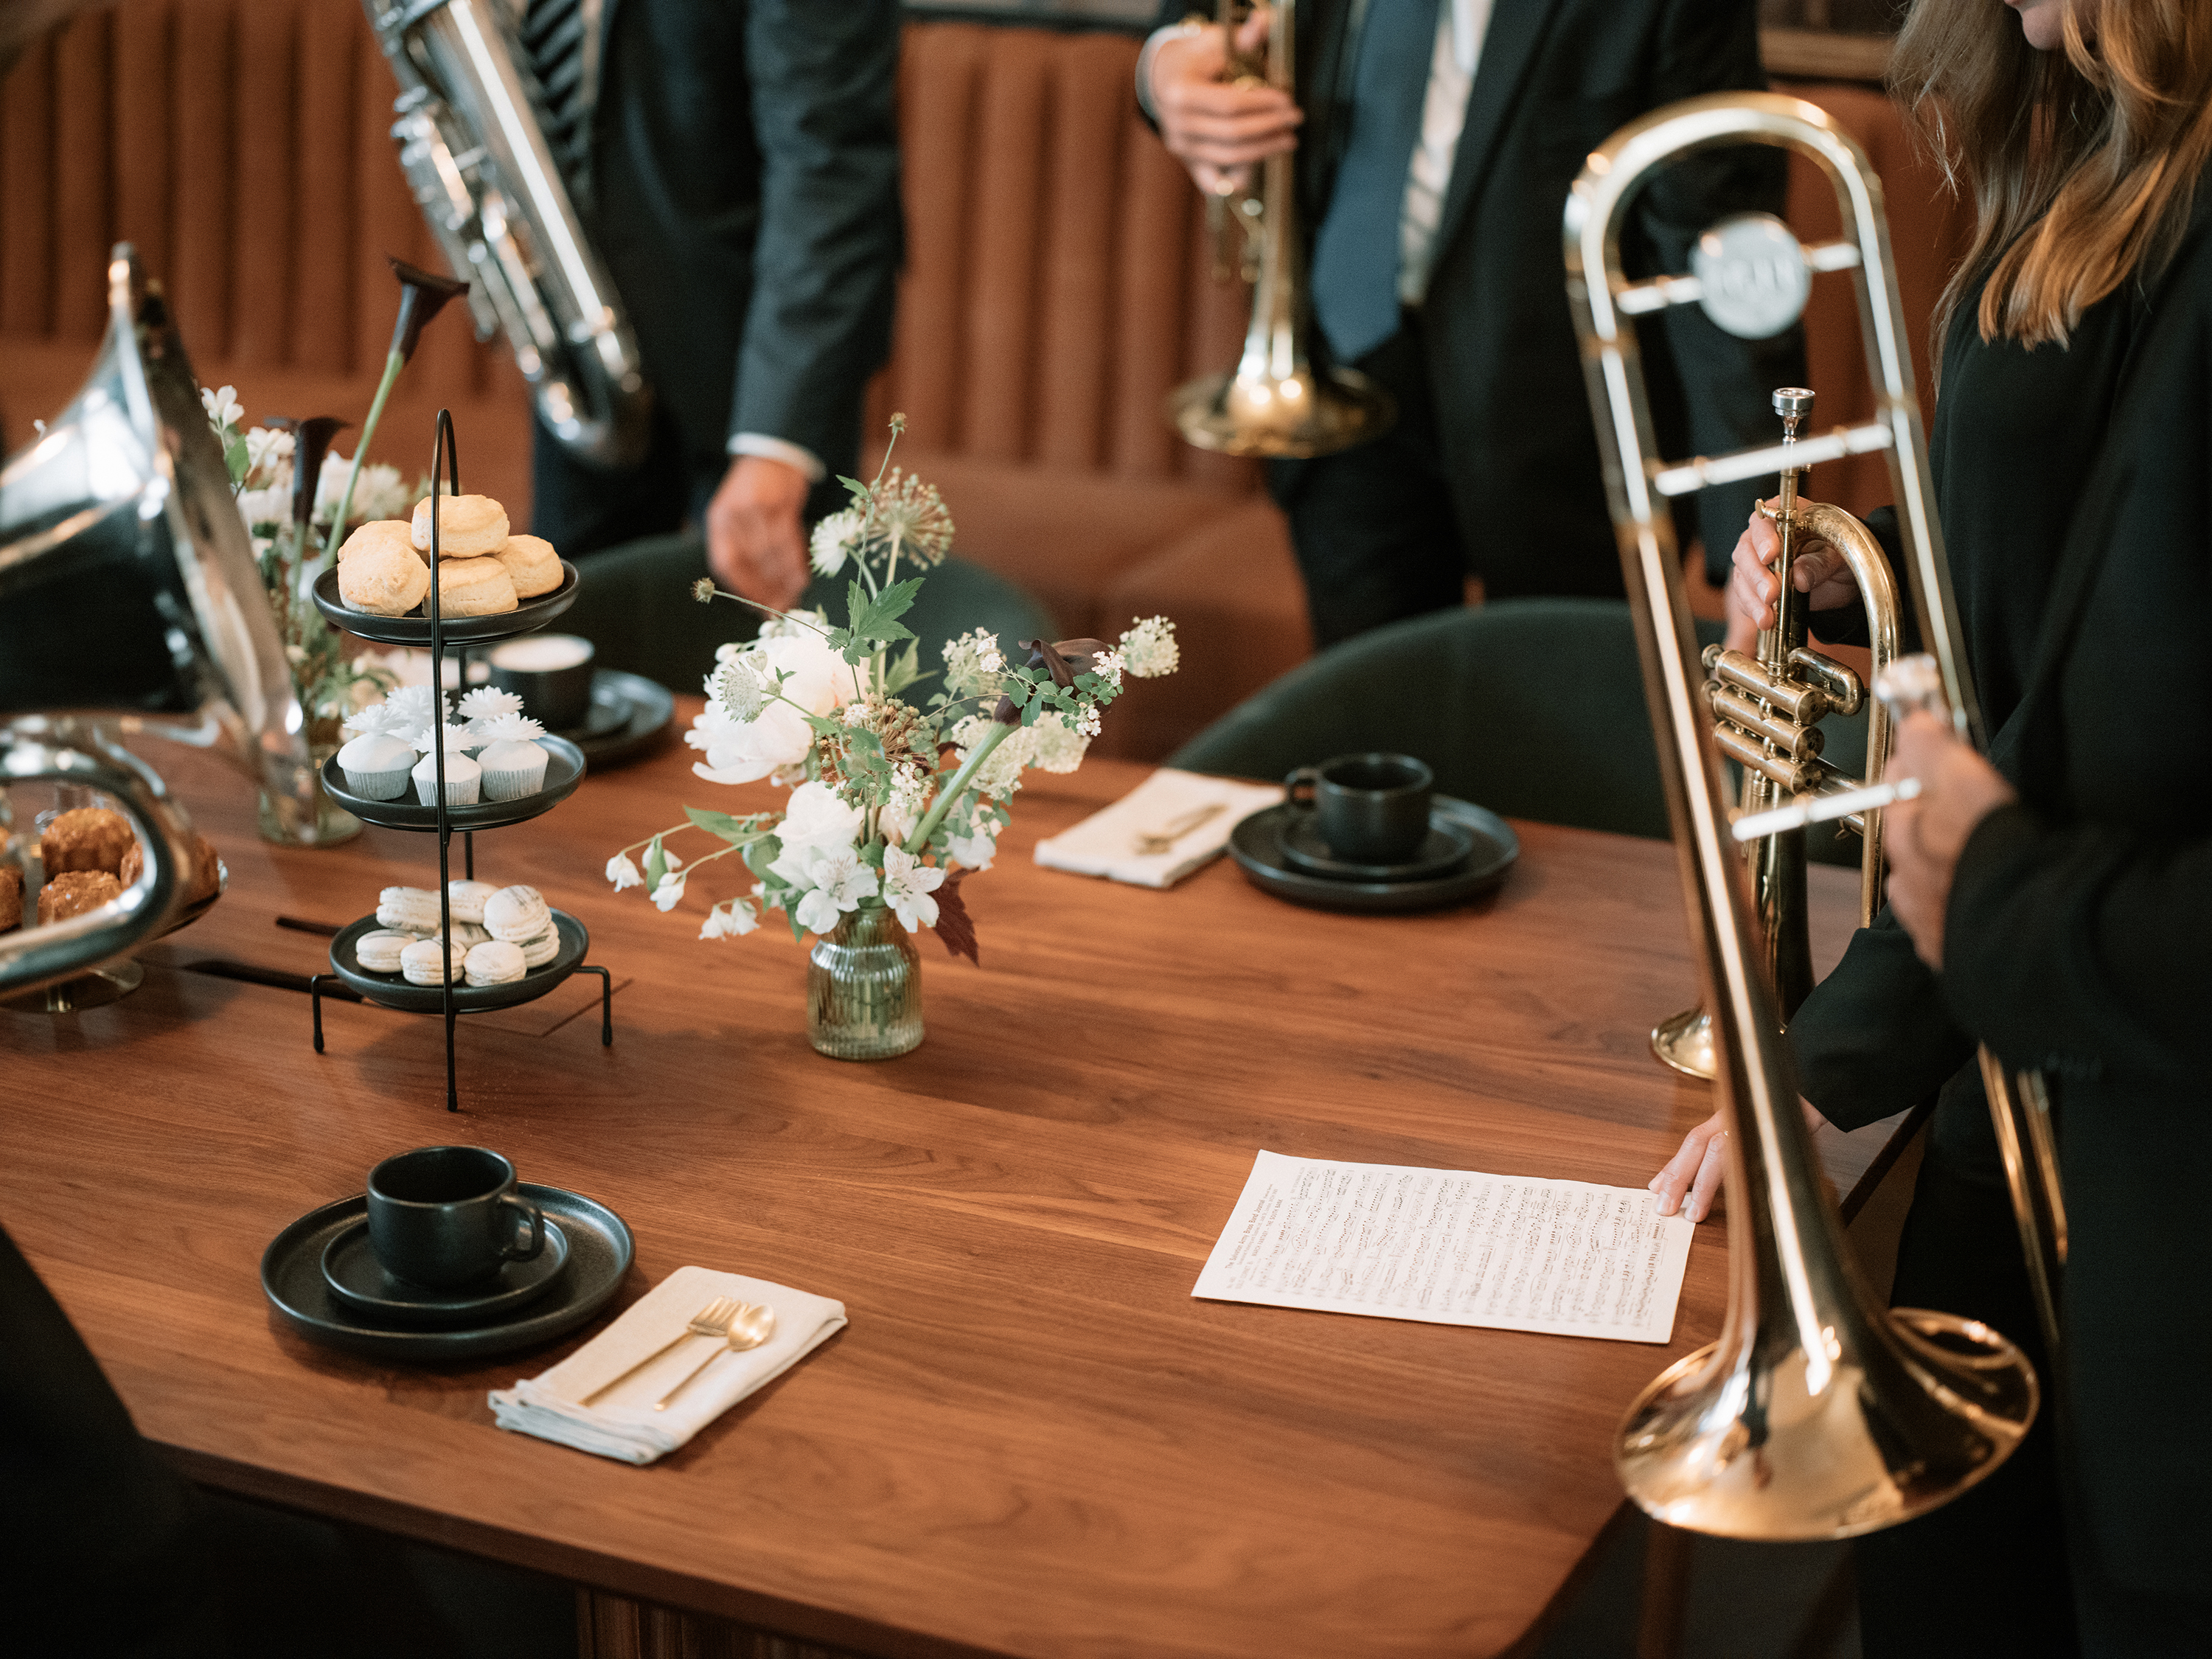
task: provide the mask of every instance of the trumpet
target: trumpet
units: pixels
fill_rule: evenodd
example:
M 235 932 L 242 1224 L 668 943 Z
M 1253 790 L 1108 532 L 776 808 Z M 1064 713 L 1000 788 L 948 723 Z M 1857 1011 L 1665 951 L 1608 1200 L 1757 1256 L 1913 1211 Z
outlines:
M 1258 196 L 1209 199 L 1209 216 L 1216 232 L 1217 275 L 1226 275 L 1224 222 L 1232 216 L 1247 241 L 1238 264 L 1255 276 L 1253 307 L 1238 363 L 1233 370 L 1200 377 L 1176 388 L 1167 398 L 1166 416 L 1188 442 L 1200 448 L 1252 457 L 1306 458 L 1334 453 L 1377 438 L 1395 422 L 1395 404 L 1385 390 L 1356 370 L 1341 367 L 1316 371 L 1304 344 L 1309 323 L 1304 255 L 1297 224 L 1293 155 L 1279 153 L 1263 161 Z M 1276 0 L 1269 35 L 1265 83 L 1294 92 L 1295 0 Z M 1249 76 L 1235 53 L 1232 0 L 1222 0 L 1218 21 L 1228 44 L 1232 78 Z
M 1667 497 L 1852 453 L 1885 453 L 1911 557 L 1914 598 L 1931 659 L 1905 659 L 1939 686 L 1935 696 L 1962 732 L 1975 724 L 1913 386 L 1879 183 L 1861 149 L 1817 106 L 1771 94 L 1731 94 L 1673 104 L 1623 128 L 1590 155 L 1565 208 L 1565 277 L 1596 426 L 1718 1062 L 1730 1221 L 1730 1297 L 1720 1340 L 1662 1373 L 1628 1409 L 1615 1444 L 1615 1462 L 1631 1498 L 1658 1519 L 1691 1530 L 1771 1541 L 1847 1537 L 1893 1525 L 1937 1507 L 1984 1479 L 2016 1449 L 2039 1405 L 2037 1376 L 2018 1348 L 1981 1322 L 1935 1311 L 1882 1309 L 1850 1261 L 1834 1204 L 1814 1166 L 1750 882 L 1736 847 Z M 1671 465 L 1657 457 L 1633 319 L 1695 301 L 1719 327 L 1747 338 L 1771 335 L 1801 314 L 1814 270 L 1853 270 L 1878 410 L 1873 420 L 1737 454 Z M 1620 266 L 1620 229 L 1635 194 L 1659 168 L 1697 153 L 1745 143 L 1783 147 L 1811 161 L 1836 189 L 1848 237 L 1808 248 L 1771 215 L 1730 220 L 1701 239 L 1694 273 L 1633 283 Z
M 1890 747 L 1889 709 L 1848 666 L 1809 647 L 1806 596 L 1796 592 L 1790 577 L 1798 544 L 1808 538 L 1825 539 L 1842 555 L 1860 590 L 1870 624 L 1872 674 L 1878 679 L 1898 657 L 1900 614 L 1895 580 L 1878 541 L 1861 521 L 1834 506 L 1799 499 L 1800 466 L 1793 454 L 1782 464 L 1778 500 L 1761 512 L 1773 520 L 1778 532 L 1777 627 L 1760 635 L 1755 657 L 1712 646 L 1702 656 L 1709 678 L 1703 690 L 1720 751 L 1744 769 L 1741 810 L 1747 816 L 1772 812 L 1787 796 L 1823 798 L 1847 795 L 1881 781 Z M 1786 1023 L 1813 988 L 1803 823 L 1769 830 L 1751 846 L 1754 902 L 1762 922 L 1766 967 Z M 1677 1071 L 1710 1081 L 1716 1071 L 1711 1017 L 1701 1006 L 1667 1019 L 1650 1033 L 1654 1054 Z M 1875 810 L 1858 807 L 1835 814 L 1835 822 L 1862 836 L 1860 926 L 1871 926 L 1882 898 L 1881 821 Z M 1820 721 L 1831 713 L 1849 716 L 1868 710 L 1866 776 L 1855 780 L 1823 760 Z M 1773 409 L 1784 422 L 1783 449 L 1793 453 L 1816 395 L 1809 388 L 1784 387 L 1773 392 Z

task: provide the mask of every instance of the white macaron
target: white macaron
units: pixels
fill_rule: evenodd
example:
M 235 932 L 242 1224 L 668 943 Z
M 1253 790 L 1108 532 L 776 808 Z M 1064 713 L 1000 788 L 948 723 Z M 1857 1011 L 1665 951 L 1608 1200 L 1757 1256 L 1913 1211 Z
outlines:
M 452 967 L 459 965 L 447 953 L 447 948 L 441 940 L 423 939 L 406 947 L 402 953 L 401 967 L 404 976 L 410 984 L 433 986 L 441 983 L 441 972 L 449 973 Z
M 441 924 L 440 896 L 435 890 L 402 887 L 390 887 L 381 890 L 375 919 L 383 928 L 425 935 L 435 931 Z
M 466 981 L 471 986 L 496 985 L 520 981 L 526 972 L 526 965 L 523 951 L 514 944 L 495 941 L 477 945 L 469 951 L 465 964 Z
M 403 952 L 407 946 L 418 942 L 419 935 L 408 932 L 378 930 L 364 933 L 356 941 L 355 956 L 361 968 L 368 971 L 389 974 L 401 971 Z
M 552 930 L 550 908 L 538 890 L 526 885 L 514 885 L 500 890 L 485 901 L 483 922 L 493 939 L 519 944 Z

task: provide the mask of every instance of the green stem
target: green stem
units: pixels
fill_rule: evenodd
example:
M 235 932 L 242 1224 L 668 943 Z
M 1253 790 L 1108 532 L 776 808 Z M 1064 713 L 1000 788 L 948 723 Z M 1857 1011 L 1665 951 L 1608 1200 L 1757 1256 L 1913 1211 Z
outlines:
M 971 779 L 984 760 L 1018 727 L 994 721 L 992 731 L 972 753 L 906 839 L 906 845 L 917 852 L 926 846 L 951 809 L 964 793 Z
M 389 394 L 404 365 L 404 359 L 397 349 L 388 352 L 383 374 L 366 417 L 354 457 L 322 551 L 325 563 L 333 556 L 343 534 L 353 495 L 374 435 Z

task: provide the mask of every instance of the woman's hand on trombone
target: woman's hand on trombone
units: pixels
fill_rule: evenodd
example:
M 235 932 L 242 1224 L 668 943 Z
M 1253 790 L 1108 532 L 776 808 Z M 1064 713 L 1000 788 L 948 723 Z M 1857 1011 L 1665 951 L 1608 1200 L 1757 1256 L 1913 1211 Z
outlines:
M 1754 650 L 1757 633 L 1775 626 L 1778 584 L 1771 567 L 1781 551 L 1780 536 L 1772 520 L 1762 511 L 1753 513 L 1734 551 L 1732 568 L 1725 594 L 1728 627 L 1726 648 L 1747 653 Z M 1797 540 L 1793 547 L 1792 585 L 1808 596 L 1808 608 L 1815 612 L 1856 603 L 1860 596 L 1856 583 L 1840 554 L 1826 541 L 1808 536 Z M 1770 509 L 1777 504 L 1771 501 L 1762 505 Z
M 1987 760 L 1957 737 L 1948 723 L 1928 713 L 1916 712 L 1901 722 L 1888 769 L 1893 775 L 1921 780 L 1919 796 L 1884 808 L 1887 824 L 1883 844 L 1891 868 L 1887 896 L 1894 915 L 1913 940 L 1917 955 L 1931 969 L 1942 969 L 1945 920 L 1957 862 L 1972 833 L 1989 812 L 2018 799 L 2010 784 Z
M 1729 1133 L 1724 1114 L 1717 1112 L 1686 1134 L 1680 1148 L 1646 1186 L 1656 1195 L 1658 1214 L 1669 1217 L 1679 1211 L 1694 1224 L 1706 1218 L 1721 1192 L 1725 1171 L 1725 1142 Z M 1809 1103 L 1802 1103 L 1808 1133 L 1817 1130 L 1825 1120 Z
M 1166 148 L 1187 165 L 1202 191 L 1227 195 L 1248 189 L 1253 164 L 1294 148 L 1303 115 L 1286 91 L 1274 87 L 1236 84 L 1224 79 L 1229 64 L 1223 29 L 1209 26 L 1183 37 L 1164 40 L 1152 56 L 1149 88 L 1153 112 Z M 1249 58 L 1264 55 L 1272 15 L 1269 8 L 1259 7 L 1238 27 L 1236 44 L 1239 55 Z

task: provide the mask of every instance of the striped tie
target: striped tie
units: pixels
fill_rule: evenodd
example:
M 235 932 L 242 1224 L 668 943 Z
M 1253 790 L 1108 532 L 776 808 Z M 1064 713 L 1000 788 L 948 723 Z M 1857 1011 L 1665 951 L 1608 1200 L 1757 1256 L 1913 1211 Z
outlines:
M 539 85 L 544 131 L 556 163 L 573 189 L 584 178 L 587 167 L 590 135 L 585 70 L 591 22 L 594 21 L 600 8 L 584 0 L 532 0 L 520 28 L 525 54 Z

